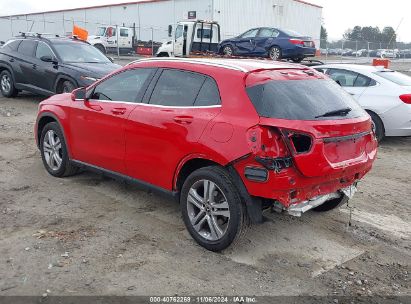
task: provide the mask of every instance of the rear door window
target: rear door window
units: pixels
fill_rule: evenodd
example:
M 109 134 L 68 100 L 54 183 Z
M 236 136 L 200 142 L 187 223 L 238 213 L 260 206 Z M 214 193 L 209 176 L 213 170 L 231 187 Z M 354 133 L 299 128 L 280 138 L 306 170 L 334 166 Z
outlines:
M 170 70 L 164 70 L 159 78 L 157 83 L 151 95 L 149 103 L 154 105 L 175 106 L 182 107 L 193 106 L 206 79 L 206 76 L 199 74 L 190 72 L 168 69 Z
M 23 55 L 33 57 L 36 48 L 37 42 L 33 40 L 23 40 L 20 44 L 17 51 Z
M 97 100 L 112 101 L 135 102 L 139 102 L 139 96 L 141 99 L 143 94 L 142 90 L 151 78 L 155 70 L 156 69 L 137 69 L 127 70 L 111 77 L 102 82 L 95 87 L 91 96 L 90 99 Z
M 194 104 L 196 106 L 211 106 L 220 105 L 221 101 L 219 91 L 216 82 L 212 79 L 207 77 L 201 88 L 199 93 Z
M 358 75 L 358 73 L 352 72 L 347 70 L 335 69 L 328 69 L 327 73 L 333 80 L 343 87 L 353 87 Z
M 365 115 L 364 110 L 342 89 L 333 81 L 326 79 L 319 79 L 313 80 L 275 80 L 247 88 L 247 92 L 255 108 L 260 116 L 264 117 L 295 120 L 314 120 L 355 118 Z M 346 116 L 338 116 L 318 117 L 327 113 L 348 108 L 352 109 Z

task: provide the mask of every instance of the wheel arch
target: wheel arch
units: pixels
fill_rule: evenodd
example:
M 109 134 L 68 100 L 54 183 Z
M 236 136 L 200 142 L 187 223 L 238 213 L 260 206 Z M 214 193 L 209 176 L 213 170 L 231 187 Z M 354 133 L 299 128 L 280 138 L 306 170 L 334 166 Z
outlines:
M 54 113 L 50 112 L 44 112 L 39 115 L 36 125 L 36 138 L 37 146 L 40 150 L 40 140 L 42 131 L 47 124 L 52 122 L 56 122 L 58 124 L 63 135 L 64 141 L 66 144 L 67 151 L 70 159 L 71 157 L 71 152 L 68 143 L 65 130 L 62 124 L 58 118 Z
M 173 189 L 178 193 L 177 197 L 179 198 L 179 194 L 186 178 L 194 171 L 207 166 L 219 166 L 226 169 L 232 180 L 237 188 L 242 199 L 246 207 L 248 216 L 252 223 L 263 223 L 262 208 L 262 200 L 256 197 L 250 196 L 246 187 L 239 174 L 231 163 L 225 163 L 222 161 L 213 160 L 202 155 L 194 155 L 181 161 L 176 171 L 173 184 Z
M 15 79 L 14 72 L 11 66 L 6 63 L 0 63 L 0 73 L 5 70 L 7 70 L 11 75 L 13 79 L 14 84 L 16 84 Z
M 374 115 L 380 120 L 383 128 L 383 133 L 385 136 L 386 130 L 384 122 L 379 114 L 372 110 L 368 109 L 364 109 L 368 114 L 372 113 Z

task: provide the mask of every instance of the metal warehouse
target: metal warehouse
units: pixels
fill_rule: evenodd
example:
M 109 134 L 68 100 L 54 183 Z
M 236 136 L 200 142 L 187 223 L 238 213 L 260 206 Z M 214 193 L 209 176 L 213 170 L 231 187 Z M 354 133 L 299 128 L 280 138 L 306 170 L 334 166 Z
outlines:
M 221 34 L 223 39 L 235 36 L 253 27 L 268 26 L 294 30 L 312 38 L 318 43 L 320 36 L 320 30 L 322 19 L 322 7 L 303 1 L 295 0 L 164 0 L 143 0 L 118 4 L 71 9 L 0 17 L 0 40 L 6 40 L 22 32 L 49 33 L 64 35 L 71 33 L 74 24 L 88 30 L 90 34 L 94 34 L 99 26 L 115 25 L 120 26 L 135 26 L 139 40 L 147 41 L 152 40 L 161 42 L 168 38 L 170 26 L 181 20 L 190 19 L 216 20 L 221 26 Z

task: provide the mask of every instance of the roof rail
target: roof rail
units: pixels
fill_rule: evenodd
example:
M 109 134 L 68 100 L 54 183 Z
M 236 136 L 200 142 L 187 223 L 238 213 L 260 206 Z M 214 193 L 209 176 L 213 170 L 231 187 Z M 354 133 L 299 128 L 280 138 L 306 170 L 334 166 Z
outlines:
M 49 37 L 54 37 L 58 38 L 61 36 L 57 34 L 48 33 L 44 33 L 28 32 L 19 32 L 20 35 L 25 38 L 28 37 L 44 38 Z

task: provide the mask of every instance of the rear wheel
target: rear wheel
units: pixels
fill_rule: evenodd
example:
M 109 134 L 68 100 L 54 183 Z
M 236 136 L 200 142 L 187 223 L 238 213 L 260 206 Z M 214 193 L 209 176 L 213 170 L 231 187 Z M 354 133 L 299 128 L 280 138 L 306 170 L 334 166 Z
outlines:
M 282 57 L 282 52 L 280 47 L 276 46 L 272 47 L 269 51 L 269 57 L 273 60 L 280 60 Z
M 373 130 L 374 130 L 378 142 L 379 142 L 383 139 L 385 135 L 385 131 L 384 126 L 382 121 L 378 115 L 372 112 L 368 112 L 372 119 Z
M 74 166 L 69 160 L 68 153 L 65 141 L 63 134 L 59 126 L 56 122 L 51 122 L 46 125 L 43 129 L 41 133 L 40 142 L 40 149 L 43 163 L 47 171 L 52 175 L 56 177 L 60 177 L 69 176 L 78 172 L 78 168 Z
M 67 80 L 62 83 L 61 92 L 64 93 L 71 93 L 76 87 L 72 82 Z
M 242 235 L 248 225 L 248 221 L 245 207 L 241 199 L 239 192 L 225 169 L 216 166 L 212 166 L 199 169 L 193 172 L 186 180 L 182 188 L 180 200 L 181 208 L 184 222 L 189 233 L 200 245 L 209 250 L 214 251 L 220 251 L 226 248 Z
M 224 47 L 223 50 L 223 54 L 227 56 L 232 56 L 234 55 L 234 51 L 232 47 L 229 45 L 228 45 Z
M 325 212 L 330 211 L 337 208 L 342 205 L 348 202 L 349 199 L 348 198 L 346 195 L 342 195 L 342 196 L 338 198 L 332 199 L 319 206 L 312 209 L 313 211 L 318 212 Z
M 1 92 L 4 97 L 13 97 L 17 96 L 18 92 L 19 91 L 15 88 L 14 83 L 12 76 L 10 72 L 6 70 L 5 70 L 0 73 L 0 88 Z
M 298 58 L 294 58 L 291 60 L 295 63 L 299 63 L 305 58 L 300 58 L 302 57 Z

